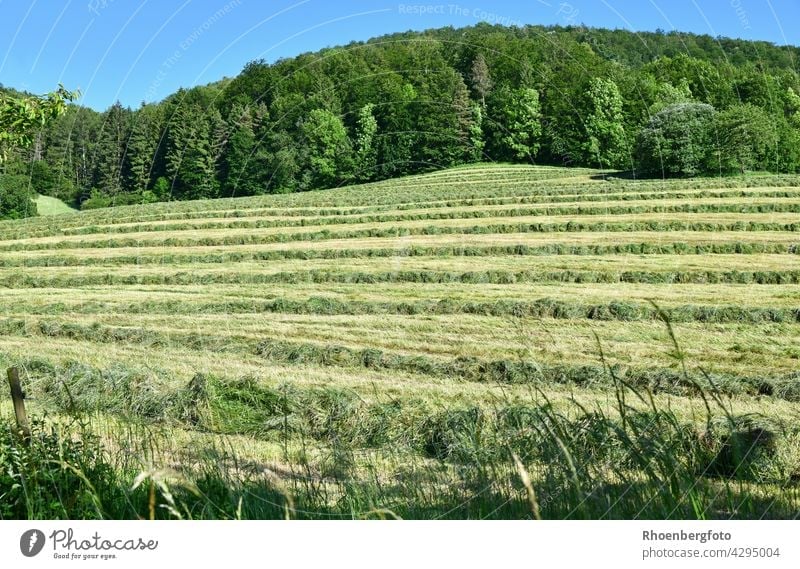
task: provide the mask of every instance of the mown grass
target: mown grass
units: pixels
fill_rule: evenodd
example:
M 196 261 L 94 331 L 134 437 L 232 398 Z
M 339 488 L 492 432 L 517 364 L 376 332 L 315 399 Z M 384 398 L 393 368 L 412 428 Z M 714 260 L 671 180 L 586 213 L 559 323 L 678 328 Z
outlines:
M 690 422 L 680 419 L 672 409 L 660 407 L 647 391 L 635 389 L 609 372 L 613 403 L 589 408 L 572 398 L 556 406 L 543 391 L 532 392 L 528 402 L 504 398 L 487 405 L 457 405 L 441 408 L 423 399 L 366 398 L 334 386 L 304 389 L 288 384 L 269 387 L 248 378 L 230 380 L 198 374 L 179 390 L 162 389 L 152 376 L 122 368 L 95 370 L 78 364 L 59 369 L 40 361 L 25 365 L 36 393 L 60 414 L 36 426 L 31 446 L 25 446 L 6 428 L 0 436 L 0 450 L 8 459 L 4 474 L 16 491 L 6 495 L 1 517 L 178 518 L 362 518 L 367 517 L 454 518 L 728 518 L 795 517 L 798 501 L 797 426 L 777 418 L 733 414 L 715 392 L 700 392 L 708 407 Z M 523 471 L 532 483 L 527 489 L 520 476 Z
M 595 216 L 576 217 L 564 216 L 541 217 L 536 216 L 493 218 L 497 223 L 474 224 L 470 219 L 443 220 L 433 226 L 426 220 L 421 221 L 399 222 L 394 226 L 384 226 L 377 223 L 354 224 L 362 227 L 333 231 L 322 225 L 305 227 L 311 231 L 287 232 L 281 227 L 251 231 L 229 228 L 209 230 L 166 231 L 154 238 L 152 232 L 131 233 L 126 237 L 108 238 L 103 235 L 29 238 L 2 242 L 0 246 L 1 251 L 31 251 L 51 249 L 128 247 L 149 246 L 189 247 L 193 246 L 258 244 L 340 239 L 352 239 L 376 237 L 400 237 L 418 235 L 463 234 L 554 233 L 589 232 L 683 232 L 687 231 L 796 232 L 800 229 L 796 214 L 751 214 L 747 215 L 713 214 L 672 214 L 669 219 L 643 217 L 639 215 Z
M 13 432 L 9 401 L 0 398 L 0 518 L 600 518 L 794 518 L 799 510 L 800 434 L 797 427 L 800 252 L 800 177 L 776 176 L 670 181 L 605 181 L 599 171 L 495 165 L 465 168 L 322 192 L 124 207 L 0 224 L 0 364 L 19 366 L 36 426 L 29 445 Z
M 460 237 L 461 244 L 438 244 L 452 239 L 415 239 L 408 237 L 401 242 L 374 239 L 361 242 L 361 248 L 345 248 L 356 240 L 347 240 L 334 243 L 302 243 L 294 248 L 278 249 L 274 247 L 233 246 L 224 248 L 204 247 L 185 248 L 175 252 L 165 252 L 165 248 L 153 247 L 106 249 L 73 249 L 56 256 L 47 251 L 5 254 L 0 260 L 0 267 L 69 267 L 102 265 L 106 266 L 129 265 L 220 264 L 256 261 L 335 259 L 394 258 L 396 263 L 403 263 L 406 257 L 482 257 L 503 255 L 518 256 L 575 255 L 612 255 L 627 254 L 646 255 L 793 254 L 800 253 L 795 234 L 773 232 L 766 236 L 757 234 L 706 233 L 682 234 L 683 241 L 664 241 L 657 243 L 640 242 L 641 234 L 618 235 L 595 233 L 590 236 L 573 235 L 570 241 L 527 236 L 515 237 L 516 244 L 502 245 L 503 241 L 515 236 L 494 235 L 490 240 L 496 244 L 487 245 L 472 236 Z M 340 248 L 323 248 L 324 245 L 338 245 Z M 593 237 L 594 243 L 588 243 L 586 237 Z M 607 244 L 602 241 L 616 241 Z
M 35 200 L 39 216 L 47 216 L 58 215 L 68 213 L 76 213 L 76 210 L 70 207 L 60 199 L 48 196 L 38 195 Z
M 739 198 L 735 203 L 748 204 L 747 200 L 753 198 L 771 198 L 795 200 L 800 194 L 796 189 L 749 188 L 740 190 L 714 190 L 702 189 L 675 191 L 600 193 L 583 192 L 563 195 L 524 195 L 503 197 L 451 199 L 413 203 L 398 203 L 379 206 L 355 206 L 347 208 L 248 208 L 156 213 L 139 212 L 135 215 L 116 215 L 97 218 L 94 224 L 87 225 L 89 215 L 105 210 L 86 212 L 74 220 L 60 218 L 57 225 L 39 218 L 22 225 L 0 224 L 0 236 L 7 238 L 18 238 L 76 233 L 81 234 L 106 231 L 125 232 L 131 227 L 175 224 L 183 220 L 194 220 L 200 223 L 246 218 L 287 217 L 353 216 L 379 212 L 423 212 L 429 209 L 478 207 L 495 208 L 511 205 L 536 204 L 570 204 L 578 206 L 587 202 L 606 202 L 592 204 L 596 207 L 607 206 L 620 201 L 640 201 L 647 204 L 650 199 L 666 204 L 670 200 L 705 200 L 712 205 L 719 199 L 730 198 Z
M 795 198 L 775 198 L 765 203 L 754 203 L 748 200 L 729 202 L 708 202 L 701 199 L 694 199 L 688 203 L 684 200 L 678 200 L 674 203 L 661 198 L 658 203 L 628 203 L 624 205 L 598 203 L 588 206 L 581 204 L 566 204 L 556 207 L 550 204 L 533 207 L 518 204 L 514 207 L 485 205 L 472 205 L 468 207 L 454 207 L 449 205 L 442 208 L 373 214 L 349 214 L 336 212 L 331 215 L 309 217 L 277 215 L 239 217 L 235 220 L 220 218 L 209 218 L 178 222 L 158 222 L 84 226 L 72 228 L 62 227 L 57 230 L 42 230 L 15 234 L 15 238 L 29 238 L 56 235 L 80 235 L 132 233 L 188 231 L 225 229 L 250 229 L 381 223 L 405 221 L 428 221 L 495 218 L 531 217 L 536 216 L 551 217 L 569 215 L 581 216 L 592 215 L 625 215 L 695 213 L 735 213 L 739 214 L 790 213 L 800 213 L 800 204 Z
M 315 364 L 336 368 L 364 368 L 486 383 L 594 385 L 604 377 L 592 339 L 596 333 L 606 341 L 606 359 L 631 383 L 674 393 L 691 393 L 691 388 L 682 381 L 671 350 L 664 348 L 665 334 L 657 322 L 581 321 L 565 323 L 554 320 L 509 322 L 504 318 L 471 315 L 430 317 L 422 324 L 416 316 L 397 316 L 388 323 L 381 316 L 308 316 L 287 314 L 271 318 L 267 328 L 261 317 L 242 317 L 234 324 L 223 315 L 190 315 L 186 317 L 129 314 L 77 317 L 67 321 L 35 318 L 3 320 L 0 329 L 5 335 L 26 340 L 31 346 L 42 339 L 67 339 L 84 344 L 141 346 L 151 350 L 177 349 L 195 353 L 199 362 L 208 357 L 233 359 L 257 356 L 272 363 Z M 696 366 L 702 366 L 725 393 L 773 396 L 797 400 L 796 345 L 800 328 L 797 324 L 751 323 L 717 324 L 712 329 L 702 324 L 675 325 L 690 347 L 686 350 Z M 17 340 L 0 338 L 0 348 Z
M 13 265 L 0 268 L 0 283 L 11 288 L 80 288 L 95 285 L 117 286 L 126 285 L 150 286 L 235 284 L 241 287 L 258 284 L 279 285 L 289 283 L 417 283 L 424 284 L 447 283 L 500 284 L 527 283 L 615 283 L 683 284 L 722 283 L 770 285 L 797 282 L 798 270 L 786 270 L 794 256 L 772 252 L 764 255 L 741 245 L 737 250 L 749 253 L 679 254 L 669 254 L 545 255 L 522 249 L 508 254 L 455 256 L 451 255 L 351 257 L 344 271 L 339 258 L 298 258 L 245 260 L 240 257 L 234 261 L 211 263 L 205 257 L 194 263 L 180 263 L 173 258 L 173 263 L 125 265 L 119 259 L 106 265 L 99 262 L 41 266 L 35 270 L 21 270 Z M 481 256 L 481 271 L 471 270 L 476 266 L 474 256 Z M 672 292 L 665 300 L 671 303 Z
M 16 301 L 10 305 L 0 305 L 9 314 L 39 315 L 88 314 L 155 314 L 188 315 L 275 313 L 288 314 L 350 315 L 369 315 L 378 314 L 397 315 L 474 314 L 488 316 L 518 316 L 532 318 L 580 319 L 633 321 L 658 319 L 658 313 L 645 303 L 613 301 L 607 303 L 579 304 L 544 297 L 531 302 L 512 300 L 479 301 L 452 299 L 421 301 L 345 301 L 330 297 L 312 297 L 305 299 L 278 298 L 271 300 L 237 300 L 197 302 L 188 303 L 184 300 L 148 300 L 136 303 L 120 303 L 98 301 L 65 303 L 31 304 Z M 737 305 L 717 306 L 683 304 L 663 309 L 673 322 L 707 322 L 712 323 L 739 322 L 743 323 L 800 322 L 800 310 L 794 306 L 782 307 L 741 306 Z M 773 304 L 791 304 L 797 299 L 778 297 Z M 751 303 L 759 300 L 767 304 L 770 299 L 747 297 L 746 302 Z
M 81 217 L 52 219 L 45 217 L 33 218 L 18 224 L 0 222 L 0 235 L 44 228 L 83 226 L 110 222 L 114 224 L 147 220 L 205 217 L 218 215 L 238 217 L 269 213 L 282 216 L 303 215 L 336 215 L 463 205 L 486 205 L 494 203 L 547 203 L 642 199 L 654 199 L 718 197 L 754 197 L 766 192 L 765 197 L 797 197 L 796 177 L 779 177 L 692 181 L 647 182 L 602 184 L 588 180 L 579 183 L 537 182 L 524 176 L 511 182 L 503 176 L 455 182 L 453 188 L 443 191 L 441 183 L 419 185 L 419 191 L 411 191 L 395 181 L 329 191 L 327 196 L 296 194 L 276 196 L 133 206 L 83 212 Z

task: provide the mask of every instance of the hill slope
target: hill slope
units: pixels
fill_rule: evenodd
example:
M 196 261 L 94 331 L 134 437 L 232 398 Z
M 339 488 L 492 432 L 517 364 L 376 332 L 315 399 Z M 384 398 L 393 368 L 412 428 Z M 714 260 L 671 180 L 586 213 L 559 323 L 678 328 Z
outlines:
M 800 295 L 790 294 L 780 285 L 800 281 L 800 269 L 794 256 L 800 199 L 792 178 L 759 177 L 726 181 L 722 188 L 717 181 L 611 183 L 592 179 L 594 171 L 522 166 L 466 167 L 386 182 L 299 194 L 111 208 L 50 220 L 46 218 L 0 224 L 0 249 L 5 257 L 0 283 L 14 291 L 14 303 L 31 287 L 53 289 L 47 299 L 76 305 L 68 314 L 91 322 L 101 302 L 104 324 L 159 330 L 162 323 L 147 314 L 156 297 L 164 304 L 155 313 L 185 312 L 187 331 L 206 310 L 225 317 L 227 303 L 242 300 L 239 312 L 310 313 L 298 341 L 327 344 L 336 340 L 326 322 L 333 313 L 358 326 L 379 326 L 383 316 L 366 325 L 367 315 L 404 312 L 434 315 L 447 330 L 450 318 L 475 324 L 463 341 L 435 348 L 422 336 L 397 342 L 370 333 L 346 343 L 353 347 L 428 352 L 437 357 L 479 356 L 494 360 L 514 357 L 514 337 L 484 343 L 483 333 L 503 329 L 499 322 L 482 322 L 483 316 L 510 316 L 520 310 L 549 317 L 560 314 L 576 328 L 562 348 L 540 354 L 539 361 L 556 361 L 581 333 L 588 316 L 617 330 L 661 327 L 644 299 L 653 298 L 687 324 L 686 334 L 694 334 L 696 322 L 754 322 L 788 319 Z M 696 355 L 696 364 L 733 375 L 751 375 L 758 360 L 761 375 L 788 373 L 795 369 L 789 334 L 770 348 L 770 356 L 741 354 L 732 359 L 704 346 Z M 659 345 L 630 356 L 626 342 L 606 353 L 612 362 L 626 362 L 638 368 L 675 368 Z M 583 363 L 596 362 L 595 346 L 587 345 Z M 182 319 L 169 316 L 169 329 L 176 332 Z M 23 301 L 10 313 L 36 308 Z M 243 316 L 236 325 L 258 326 Z M 284 316 L 288 327 L 297 316 Z
M 37 207 L 38 214 L 42 216 L 58 215 L 66 213 L 76 213 L 75 209 L 70 207 L 61 200 L 50 196 L 38 195 L 35 200 Z
M 258 488 L 245 491 L 245 516 L 284 516 L 282 497 L 273 511 L 251 497 L 277 485 L 292 497 L 292 516 L 315 517 L 325 512 L 351 517 L 383 507 L 405 517 L 524 517 L 530 510 L 508 451 L 516 452 L 532 475 L 544 517 L 565 517 L 579 506 L 587 517 L 664 516 L 787 516 L 797 511 L 797 496 L 782 486 L 798 465 L 796 408 L 800 387 L 795 373 L 800 339 L 797 244 L 800 224 L 800 179 L 783 177 L 665 182 L 603 181 L 596 171 L 515 166 L 458 169 L 323 192 L 111 208 L 62 217 L 0 223 L 0 360 L 23 365 L 37 404 L 57 413 L 76 409 L 101 412 L 103 430 L 126 416 L 157 424 L 166 434 L 154 456 L 142 446 L 141 464 L 170 464 L 183 455 L 182 475 L 195 479 L 194 464 L 227 445 L 255 466 L 281 473 L 265 478 L 215 457 L 212 463 L 231 489 L 246 482 Z M 782 426 L 774 453 L 759 453 L 739 472 L 723 454 L 727 419 L 755 412 Z M 699 389 L 716 390 L 727 403 L 707 417 Z M 581 483 L 595 492 L 588 500 L 563 460 L 562 447 L 568 449 Z M 751 481 L 724 492 L 724 478 L 698 475 L 707 470 Z M 677 489 L 663 491 L 660 460 L 676 479 Z M 671 319 L 678 350 L 651 299 Z M 627 382 L 625 407 L 616 407 L 621 381 Z M 691 505 L 681 493 L 683 483 L 694 488 Z M 633 460 L 644 452 L 651 466 Z M 695 434 L 713 424 L 705 440 Z M 770 495 L 770 506 L 753 497 Z

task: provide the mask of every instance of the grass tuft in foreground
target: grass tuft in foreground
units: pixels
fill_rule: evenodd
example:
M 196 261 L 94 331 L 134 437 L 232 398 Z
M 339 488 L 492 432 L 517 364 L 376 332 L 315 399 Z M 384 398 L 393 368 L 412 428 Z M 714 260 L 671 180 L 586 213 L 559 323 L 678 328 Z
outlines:
M 732 415 L 718 391 L 700 391 L 708 406 L 704 415 L 687 422 L 668 407 L 658 406 L 650 393 L 611 376 L 614 404 L 588 408 L 574 398 L 556 404 L 537 389 L 534 404 L 502 398 L 492 405 L 468 405 L 438 408 L 423 400 L 366 399 L 336 387 L 299 388 L 288 385 L 268 387 L 247 378 L 230 380 L 199 374 L 180 390 L 141 389 L 141 376 L 118 369 L 104 373 L 105 391 L 92 382 L 93 370 L 44 368 L 34 372 L 42 377 L 52 373 L 50 384 L 33 384 L 57 415 L 36 422 L 30 446 L 18 439 L 7 421 L 0 433 L 0 456 L 5 467 L 0 478 L 3 518 L 361 518 L 375 515 L 414 518 L 521 518 L 532 516 L 532 496 L 539 516 L 546 518 L 735 518 L 796 517 L 800 503 L 800 429 L 760 415 Z M 520 466 L 529 478 L 531 491 L 522 482 Z M 270 460 L 253 458 L 264 451 Z

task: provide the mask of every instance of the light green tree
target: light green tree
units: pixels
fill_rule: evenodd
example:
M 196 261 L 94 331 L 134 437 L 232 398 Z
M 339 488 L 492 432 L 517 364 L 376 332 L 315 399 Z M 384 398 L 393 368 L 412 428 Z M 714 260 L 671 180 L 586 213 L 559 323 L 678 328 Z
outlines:
M 532 88 L 522 88 L 511 90 L 504 90 L 496 95 L 491 110 L 494 121 L 494 128 L 500 143 L 500 157 L 521 160 L 531 160 L 538 153 L 541 143 L 542 130 L 541 119 L 542 115 L 538 91 Z
M 34 141 L 37 131 L 45 126 L 48 121 L 61 115 L 66 111 L 67 103 L 77 98 L 78 93 L 68 91 L 60 84 L 57 90 L 41 97 L 13 97 L 4 93 L 0 93 L 0 162 L 4 162 L 10 149 L 30 146 Z
M 598 77 L 591 80 L 588 94 L 589 112 L 585 120 L 587 134 L 586 151 L 590 160 L 595 160 L 601 168 L 613 168 L 624 167 L 629 155 L 629 148 L 624 127 L 623 100 L 618 87 L 615 82 L 609 79 Z
M 483 107 L 476 103 L 471 104 L 472 120 L 469 129 L 470 136 L 469 157 L 470 161 L 480 161 L 482 156 L 485 145 L 483 134 Z
M 341 179 L 347 176 L 351 150 L 346 129 L 340 117 L 324 109 L 314 109 L 309 114 L 307 119 L 303 121 L 300 129 L 304 144 L 308 168 L 308 187 L 321 188 L 333 186 Z
M 375 139 L 378 131 L 378 124 L 374 114 L 374 104 L 370 103 L 365 105 L 359 110 L 356 125 L 355 147 L 356 173 L 359 180 L 366 181 L 372 179 L 375 174 L 377 159 L 377 148 Z
M 790 86 L 787 90 L 785 99 L 786 101 L 786 112 L 789 123 L 792 127 L 800 129 L 800 96 Z
M 649 107 L 649 111 L 652 116 L 667 107 L 676 104 L 693 102 L 691 90 L 687 80 L 683 77 L 676 87 L 670 83 L 665 82 L 658 85 L 655 102 Z
M 640 171 L 651 175 L 664 176 L 691 176 L 714 168 L 713 153 L 713 134 L 716 111 L 711 105 L 699 103 L 682 103 L 667 107 L 652 117 L 647 125 L 640 131 L 637 142 L 637 150 Z
M 778 141 L 778 137 L 774 124 L 765 111 L 751 104 L 737 104 L 719 113 L 716 122 L 716 129 L 719 139 L 719 149 L 720 165 L 723 171 L 744 173 L 749 170 L 769 168 L 770 156 L 774 156 Z
M 60 84 L 56 91 L 41 97 L 15 97 L 0 92 L 0 166 L 4 165 L 11 151 L 18 148 L 27 148 L 32 144 L 43 127 L 51 120 L 61 115 L 66 111 L 68 102 L 73 100 L 79 95 L 67 90 Z M 32 195 L 29 180 L 25 177 L 4 174 L 0 179 L 0 218 L 19 218 L 37 215 L 36 205 L 31 201 Z

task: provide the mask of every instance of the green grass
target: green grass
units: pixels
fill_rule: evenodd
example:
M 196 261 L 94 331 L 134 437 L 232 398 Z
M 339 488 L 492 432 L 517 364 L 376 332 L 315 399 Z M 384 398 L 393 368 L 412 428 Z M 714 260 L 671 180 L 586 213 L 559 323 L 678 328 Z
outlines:
M 35 200 L 38 212 L 40 216 L 50 216 L 68 213 L 76 213 L 75 209 L 70 207 L 60 199 L 48 196 L 38 195 Z
M 525 518 L 794 518 L 800 510 L 800 379 L 796 370 L 800 354 L 800 177 L 779 176 L 663 181 L 602 180 L 597 171 L 484 164 L 327 191 L 233 199 L 139 205 L 0 223 L 0 366 L 19 366 L 36 423 L 34 441 L 25 446 L 12 431 L 10 401 L 2 390 L 0 442 L 0 518 Z

